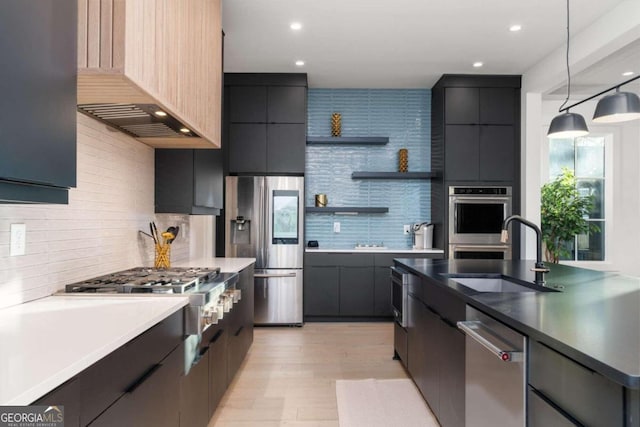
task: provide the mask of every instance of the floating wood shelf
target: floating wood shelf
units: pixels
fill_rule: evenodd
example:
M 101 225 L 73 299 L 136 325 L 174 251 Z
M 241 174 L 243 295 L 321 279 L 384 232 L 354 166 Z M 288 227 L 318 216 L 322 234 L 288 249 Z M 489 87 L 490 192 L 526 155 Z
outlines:
M 304 212 L 311 213 L 330 213 L 348 215 L 356 215 L 362 213 L 370 214 L 381 213 L 387 213 L 389 209 L 388 207 L 306 207 Z
M 351 177 L 354 179 L 421 179 L 425 180 L 439 177 L 438 174 L 433 172 L 386 172 L 364 171 L 360 171 L 358 172 L 353 172 Z
M 307 137 L 307 145 L 320 144 L 350 145 L 386 145 L 389 141 L 389 137 L 331 137 L 328 136 L 324 137 Z

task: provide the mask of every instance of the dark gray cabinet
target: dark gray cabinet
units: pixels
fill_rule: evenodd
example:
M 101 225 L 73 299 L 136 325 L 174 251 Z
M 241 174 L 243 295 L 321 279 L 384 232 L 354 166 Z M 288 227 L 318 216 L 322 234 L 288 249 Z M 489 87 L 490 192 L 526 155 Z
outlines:
M 373 316 L 374 296 L 374 287 L 373 266 L 339 266 L 340 275 L 339 298 L 339 314 L 342 316 Z
M 228 96 L 226 122 L 228 150 L 228 171 L 232 174 L 304 174 L 306 137 L 306 105 L 307 85 L 306 74 L 256 74 L 226 73 L 225 80 Z
M 209 403 L 210 399 L 209 392 L 210 371 L 211 367 L 209 354 L 211 350 L 208 345 L 200 352 L 198 361 L 193 364 L 187 374 L 181 377 L 180 388 L 180 425 L 194 427 L 206 427 L 210 418 L 209 411 Z
M 624 426 L 624 387 L 585 367 L 539 342 L 530 339 L 529 344 L 529 385 L 534 389 L 535 393 L 551 402 L 568 416 L 584 425 L 595 426 Z
M 506 87 L 465 87 L 445 87 L 445 119 L 447 124 L 481 124 L 512 125 L 515 121 L 516 102 L 518 102 L 515 96 L 516 88 Z
M 0 69 L 0 155 L 0 202 L 51 203 L 68 203 L 68 187 L 76 187 L 76 146 L 77 0 L 24 0 L 13 2 L 4 2 L 0 16 L 0 48 L 5 66 Z
M 224 319 L 228 331 L 227 346 L 227 351 L 228 385 L 238 371 L 253 341 L 254 305 L 254 266 L 252 265 L 239 272 L 240 277 L 236 287 L 241 290 L 241 299 L 234 306 L 228 317 Z
M 463 300 L 448 292 L 426 279 L 416 277 L 409 283 L 415 283 L 410 287 L 408 304 L 409 314 L 407 332 L 407 355 L 406 366 L 413 380 L 443 427 L 465 427 L 465 337 L 456 328 L 456 321 L 465 319 L 465 304 Z
M 348 253 L 306 252 L 305 256 L 304 273 L 304 315 L 306 320 L 348 320 L 352 318 L 392 318 L 390 268 L 395 257 L 416 258 L 441 258 L 442 254 L 418 254 L 404 253 L 396 254 Z
M 227 374 L 228 370 L 227 351 L 227 331 L 224 326 L 217 329 L 216 332 L 209 341 L 209 350 L 208 354 L 209 360 L 209 394 L 208 419 L 210 419 L 221 401 L 227 388 Z
M 559 410 L 549 403 L 533 389 L 529 386 L 527 394 L 528 401 L 527 418 L 527 425 L 531 427 L 546 427 L 550 426 L 559 427 L 573 427 L 579 424 L 569 418 Z
M 76 377 L 74 377 L 39 399 L 32 403 L 32 405 L 64 406 L 64 420 L 65 426 L 72 427 L 80 426 L 80 391 L 79 382 Z
M 173 213 L 217 215 L 223 206 L 223 156 L 220 150 L 196 149 L 155 149 L 155 213 Z
M 310 316 L 338 316 L 340 308 L 339 305 L 339 274 L 337 266 L 319 266 L 305 265 L 304 272 L 303 303 L 305 317 Z
M 520 95 L 521 77 L 516 75 L 443 75 L 432 88 L 431 131 L 431 171 L 444 179 L 432 181 L 431 202 L 431 221 L 434 225 L 434 246 L 447 248 L 449 244 L 448 237 L 448 187 L 454 185 L 505 185 L 513 187 L 512 210 L 515 215 L 520 212 Z M 514 244 L 513 258 L 519 259 L 518 245 Z M 517 232 L 513 239 L 517 243 L 518 236 Z

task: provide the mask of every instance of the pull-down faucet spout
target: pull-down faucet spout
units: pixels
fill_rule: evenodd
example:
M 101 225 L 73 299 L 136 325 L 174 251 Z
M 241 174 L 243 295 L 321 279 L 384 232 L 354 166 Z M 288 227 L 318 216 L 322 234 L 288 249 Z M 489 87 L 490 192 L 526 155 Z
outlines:
M 539 227 L 533 223 L 518 215 L 512 215 L 505 219 L 502 226 L 501 241 L 502 243 L 506 243 L 508 239 L 508 227 L 511 222 L 514 221 L 518 222 L 531 228 L 535 231 L 536 235 L 537 250 L 535 267 L 531 270 L 535 272 L 535 279 L 534 283 L 541 286 L 545 286 L 544 273 L 550 271 L 544 265 L 542 261 L 542 233 Z

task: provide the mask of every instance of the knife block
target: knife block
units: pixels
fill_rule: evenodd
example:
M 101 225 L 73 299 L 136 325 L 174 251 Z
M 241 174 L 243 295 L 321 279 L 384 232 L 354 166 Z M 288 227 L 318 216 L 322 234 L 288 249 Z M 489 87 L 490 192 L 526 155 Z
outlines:
M 171 268 L 170 261 L 170 245 L 165 243 L 166 244 L 159 244 L 159 243 L 155 245 L 155 253 L 154 268 Z

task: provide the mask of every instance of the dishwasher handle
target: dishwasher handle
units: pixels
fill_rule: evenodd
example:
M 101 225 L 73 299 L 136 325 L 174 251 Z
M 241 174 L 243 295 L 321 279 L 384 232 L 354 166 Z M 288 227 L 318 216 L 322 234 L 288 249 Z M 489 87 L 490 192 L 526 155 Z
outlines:
M 473 339 L 501 360 L 505 362 L 521 362 L 523 359 L 523 353 L 519 351 L 501 349 L 486 338 L 479 332 L 483 323 L 479 321 L 457 321 L 457 326 L 464 334 Z

